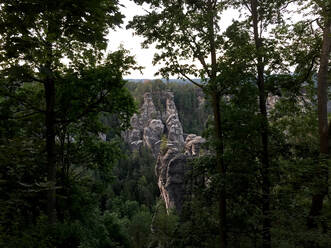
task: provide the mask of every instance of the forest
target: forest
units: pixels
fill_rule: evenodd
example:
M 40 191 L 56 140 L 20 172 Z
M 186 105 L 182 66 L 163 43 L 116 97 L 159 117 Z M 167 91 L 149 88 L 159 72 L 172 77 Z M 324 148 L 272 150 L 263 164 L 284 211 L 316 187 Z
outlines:
M 331 37 L 331 0 L 129 0 L 144 9 L 144 14 L 137 14 L 126 23 L 126 13 L 121 0 L 0 0 L 0 247 L 9 248 L 293 248 L 331 248 L 331 157 L 331 105 L 329 101 Z M 143 69 L 134 52 L 126 49 L 124 44 L 114 51 L 106 48 L 113 38 L 110 30 L 127 29 L 143 39 L 141 46 L 146 49 L 156 48 L 153 64 L 159 66 L 158 79 L 142 80 L 126 80 L 132 72 Z M 224 29 L 225 15 L 229 9 L 238 11 L 241 16 Z

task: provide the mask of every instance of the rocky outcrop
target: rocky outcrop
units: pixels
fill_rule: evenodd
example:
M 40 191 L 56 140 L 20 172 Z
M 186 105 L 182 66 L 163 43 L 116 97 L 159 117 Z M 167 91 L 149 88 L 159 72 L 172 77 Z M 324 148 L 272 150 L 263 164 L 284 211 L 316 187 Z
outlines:
M 160 117 L 158 112 L 157 111 L 152 99 L 151 93 L 148 92 L 144 94 L 144 102 L 140 110 L 140 115 L 138 119 L 139 121 L 139 125 L 140 127 L 144 127 L 148 125 L 149 121 L 153 119 L 157 119 Z
M 144 128 L 143 137 L 143 144 L 149 148 L 152 152 L 155 157 L 159 154 L 160 146 L 162 135 L 164 131 L 164 125 L 161 120 L 157 119 L 153 119 L 149 121 L 148 126 Z
M 185 172 L 186 156 L 178 151 L 177 147 L 170 147 L 164 155 L 159 155 L 156 166 L 156 173 L 158 180 L 158 188 L 159 186 L 161 196 L 165 203 L 167 209 L 175 209 L 180 212 L 181 210 L 184 198 L 184 178 Z
M 125 138 L 130 147 L 132 151 L 138 150 L 143 146 L 149 147 L 152 151 L 154 156 L 156 157 L 158 153 L 159 149 L 159 145 L 162 134 L 164 130 L 164 125 L 161 120 L 157 119 L 159 116 L 159 112 L 157 111 L 152 99 L 151 93 L 144 93 L 144 101 L 142 106 L 140 109 L 139 114 L 134 114 L 130 121 L 131 125 L 131 129 L 125 134 Z
M 168 142 L 167 149 L 164 154 L 160 153 L 157 160 L 156 168 L 155 172 L 158 179 L 158 186 L 160 190 L 161 196 L 165 203 L 167 210 L 171 209 L 175 209 L 179 213 L 181 212 L 185 197 L 185 176 L 187 168 L 186 165 L 188 160 L 195 156 L 200 156 L 200 147 L 206 141 L 202 137 L 194 134 L 191 134 L 187 136 L 185 143 L 185 153 L 181 152 L 172 142 Z
M 174 94 L 171 92 L 164 92 L 161 96 L 165 98 L 166 105 L 164 109 L 157 110 L 153 102 L 152 96 L 149 92 L 144 94 L 144 101 L 142 106 L 140 109 L 139 114 L 135 114 L 131 119 L 131 129 L 125 134 L 126 140 L 130 146 L 131 150 L 137 150 L 144 146 L 148 148 L 152 151 L 154 157 L 157 158 L 160 148 L 161 140 L 163 135 L 167 136 L 168 142 L 179 149 L 183 149 L 184 147 L 183 129 L 180 121 L 174 100 Z
M 159 96 L 163 97 L 162 101 L 166 105 L 161 109 L 157 109 L 154 104 L 151 93 L 145 93 L 143 105 L 140 109 L 139 114 L 135 114 L 131 119 L 131 128 L 125 135 L 127 141 L 132 151 L 141 149 L 142 146 L 149 148 L 156 159 L 157 157 L 157 162 L 155 170 L 161 195 L 166 205 L 167 210 L 174 209 L 178 212 L 181 212 L 182 207 L 185 197 L 185 177 L 187 160 L 191 159 L 192 157 L 199 156 L 201 144 L 205 142 L 203 138 L 194 134 L 189 134 L 184 141 L 184 136 L 183 129 L 174 100 L 174 94 L 171 92 L 162 92 Z M 162 152 L 160 149 L 162 141 L 167 143 L 162 144 Z M 161 139 L 164 135 L 168 139 Z
M 168 143 L 170 143 L 177 147 L 178 149 L 182 149 L 184 145 L 183 130 L 174 101 L 174 96 L 172 92 L 168 92 L 167 96 L 166 107 L 166 124 L 168 131 Z
M 206 140 L 200 136 L 198 136 L 194 134 L 190 134 L 186 137 L 185 144 L 185 155 L 192 156 L 196 156 L 200 155 L 200 149 L 202 144 L 206 142 Z

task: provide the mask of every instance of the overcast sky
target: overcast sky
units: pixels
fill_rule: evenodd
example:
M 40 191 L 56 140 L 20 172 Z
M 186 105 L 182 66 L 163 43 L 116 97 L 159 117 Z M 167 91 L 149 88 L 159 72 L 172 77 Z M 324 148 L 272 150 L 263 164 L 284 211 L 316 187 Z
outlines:
M 107 38 L 109 39 L 108 46 L 108 51 L 115 51 L 122 44 L 125 49 L 129 50 L 132 55 L 134 55 L 139 65 L 144 67 L 142 74 L 138 71 L 132 71 L 130 75 L 126 75 L 125 78 L 146 79 L 158 78 L 153 75 L 158 71 L 159 67 L 152 65 L 153 56 L 156 51 L 154 47 L 150 47 L 149 49 L 142 49 L 141 44 L 144 39 L 142 37 L 133 35 L 133 31 L 125 28 L 129 21 L 136 15 L 141 15 L 145 14 L 144 8 L 147 9 L 147 5 L 142 7 L 136 4 L 129 0 L 121 0 L 120 2 L 123 6 L 120 11 L 125 15 L 124 25 L 123 23 L 122 28 L 118 28 L 114 31 L 110 32 Z M 223 13 L 221 23 L 222 21 L 222 30 L 224 30 L 231 24 L 233 20 L 239 19 L 239 12 L 233 9 L 229 9 Z
M 142 49 L 141 44 L 144 39 L 142 37 L 134 35 L 132 30 L 126 30 L 125 27 L 132 18 L 136 15 L 141 15 L 145 14 L 144 8 L 147 9 L 147 5 L 142 7 L 137 5 L 131 1 L 127 0 L 121 0 L 120 3 L 125 6 L 121 8 L 121 12 L 125 15 L 125 19 L 121 29 L 119 27 L 116 31 L 111 31 L 107 38 L 109 39 L 108 48 L 109 51 L 114 51 L 122 44 L 125 49 L 129 50 L 132 55 L 134 55 L 139 65 L 145 67 L 142 72 L 142 74 L 138 71 L 132 71 L 130 75 L 125 76 L 125 78 L 139 78 L 149 79 L 158 78 L 153 75 L 158 71 L 159 67 L 152 65 L 153 56 L 156 51 L 154 47 L 150 47 L 149 49 Z M 233 18 L 239 18 L 239 13 L 233 10 L 229 10 L 224 13 L 224 17 L 222 22 L 224 29 L 231 24 Z

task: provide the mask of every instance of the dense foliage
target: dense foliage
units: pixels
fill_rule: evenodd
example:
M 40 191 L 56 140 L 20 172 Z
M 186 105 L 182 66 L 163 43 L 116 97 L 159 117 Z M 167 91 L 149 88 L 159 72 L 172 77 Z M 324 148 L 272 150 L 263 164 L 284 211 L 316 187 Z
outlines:
M 138 4 L 150 7 L 145 15 L 134 17 L 128 26 L 145 38 L 143 45 L 147 47 L 154 43 L 159 51 L 153 62 L 163 64 L 159 74 L 165 77 L 175 75 L 187 82 L 167 82 L 160 80 L 148 80 L 144 82 L 127 82 L 122 78 L 129 70 L 140 68 L 124 48 L 106 54 L 107 30 L 120 26 L 124 17 L 119 9 L 120 1 L 110 0 L 53 1 L 49 0 L 0 0 L 0 247 L 45 248 L 51 247 L 66 248 L 178 248 L 183 247 L 260 248 L 329 248 L 331 244 L 330 157 L 330 123 L 327 109 L 330 78 L 331 16 L 331 2 L 316 0 L 228 0 L 224 1 L 210 0 L 134 0 Z M 129 127 L 131 117 L 142 104 L 144 93 L 151 92 L 156 109 L 165 109 L 164 94 L 167 90 L 174 92 L 174 99 L 185 134 L 193 133 L 205 136 L 204 153 L 199 157 L 188 159 L 185 178 L 185 201 L 181 214 L 167 208 L 160 196 L 155 170 L 156 160 L 146 146 L 132 153 L 122 136 Z M 242 19 L 233 21 L 226 31 L 222 31 L 222 14 L 229 8 L 241 9 Z M 295 23 L 288 22 L 284 14 L 294 2 L 296 8 L 306 13 L 306 19 Z M 167 152 L 167 139 L 163 136 L 161 144 L 161 156 Z

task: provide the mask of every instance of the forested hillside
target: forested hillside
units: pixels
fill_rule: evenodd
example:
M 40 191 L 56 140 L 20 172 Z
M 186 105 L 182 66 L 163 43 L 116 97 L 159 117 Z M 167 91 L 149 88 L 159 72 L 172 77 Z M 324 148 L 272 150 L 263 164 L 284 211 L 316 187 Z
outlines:
M 330 114 L 328 108 L 330 90 L 331 0 L 185 0 L 181 1 L 159 0 L 132 0 L 136 5 L 135 16 L 129 20 L 124 18 L 132 12 L 123 11 L 123 0 L 0 0 L 0 247 L 9 248 L 240 248 L 331 248 Z M 154 64 L 158 66 L 161 79 L 147 80 L 123 80 L 131 77 L 130 72 L 143 70 L 132 51 L 125 50 L 123 43 L 116 51 L 108 47 L 116 39 L 111 31 L 128 28 L 142 39 L 144 49 L 155 49 Z M 228 27 L 224 26 L 229 10 L 241 13 Z

